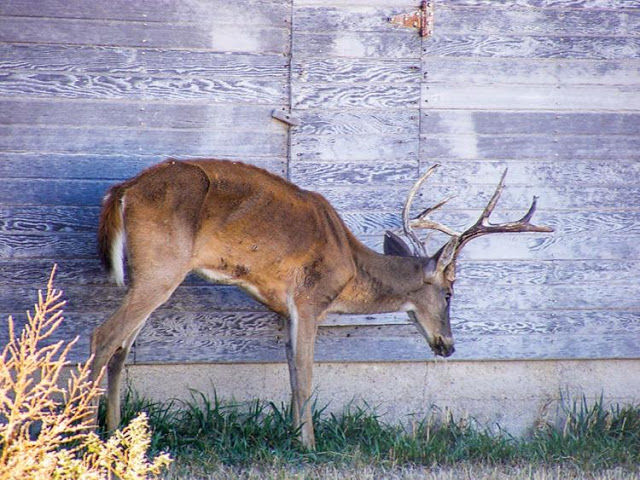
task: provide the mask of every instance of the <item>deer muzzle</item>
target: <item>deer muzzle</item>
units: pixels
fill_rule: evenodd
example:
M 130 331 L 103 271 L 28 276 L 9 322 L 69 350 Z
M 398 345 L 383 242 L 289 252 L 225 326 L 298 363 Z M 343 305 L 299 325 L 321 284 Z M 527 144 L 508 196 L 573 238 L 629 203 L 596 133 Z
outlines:
M 453 338 L 448 337 L 448 338 L 438 335 L 433 338 L 433 339 L 429 344 L 434 354 L 438 356 L 447 357 L 451 356 L 455 351 L 454 343 Z

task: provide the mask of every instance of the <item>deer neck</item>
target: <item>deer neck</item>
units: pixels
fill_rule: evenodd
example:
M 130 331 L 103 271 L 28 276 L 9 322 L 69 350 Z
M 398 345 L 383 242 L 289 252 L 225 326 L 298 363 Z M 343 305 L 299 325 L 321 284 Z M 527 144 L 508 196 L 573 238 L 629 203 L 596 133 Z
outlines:
M 403 257 L 380 254 L 359 243 L 352 245 L 353 256 L 356 269 L 355 274 L 349 283 L 341 293 L 331 309 L 331 312 L 360 314 L 393 312 L 406 309 L 408 294 L 422 287 L 424 280 L 424 267 L 422 259 L 415 257 Z

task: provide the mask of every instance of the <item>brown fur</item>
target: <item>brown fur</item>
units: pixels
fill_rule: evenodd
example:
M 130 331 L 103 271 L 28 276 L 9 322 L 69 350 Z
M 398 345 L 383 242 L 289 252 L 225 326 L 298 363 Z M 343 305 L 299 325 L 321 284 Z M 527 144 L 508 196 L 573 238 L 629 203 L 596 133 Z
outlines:
M 314 440 L 309 399 L 315 337 L 318 323 L 330 312 L 359 313 L 393 312 L 405 308 L 415 308 L 418 321 L 430 344 L 437 344 L 443 354 L 453 352 L 445 294 L 451 285 L 443 275 L 444 265 L 427 273 L 425 258 L 382 255 L 367 248 L 356 239 L 330 204 L 319 194 L 303 190 L 281 178 L 256 167 L 238 163 L 214 160 L 169 160 L 144 171 L 134 178 L 112 188 L 103 206 L 98 234 L 101 259 L 111 271 L 112 246 L 116 233 L 123 229 L 126 233 L 126 251 L 129 267 L 129 289 L 121 307 L 92 334 L 93 371 L 96 376 L 104 365 L 108 366 L 108 428 L 115 428 L 119 420 L 119 391 L 122 366 L 132 342 L 150 313 L 165 302 L 190 271 L 196 271 L 217 281 L 239 285 L 274 311 L 289 319 L 287 350 L 291 379 L 294 421 L 306 446 L 313 448 Z

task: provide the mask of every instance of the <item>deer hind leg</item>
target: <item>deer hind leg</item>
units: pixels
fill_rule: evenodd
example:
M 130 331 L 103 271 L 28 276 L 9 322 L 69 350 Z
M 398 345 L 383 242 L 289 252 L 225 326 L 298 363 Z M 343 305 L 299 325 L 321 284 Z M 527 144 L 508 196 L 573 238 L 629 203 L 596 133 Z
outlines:
M 181 275 L 171 282 L 138 282 L 131 287 L 119 309 L 106 321 L 93 331 L 91 339 L 91 351 L 93 358 L 91 368 L 92 375 L 95 381 L 106 365 L 108 374 L 107 391 L 107 429 L 112 430 L 116 429 L 120 421 L 120 386 L 123 366 L 132 344 L 147 318 L 152 312 L 166 301 L 181 282 L 185 275 Z
M 299 431 L 299 437 L 302 444 L 310 450 L 315 450 L 315 438 L 312 417 L 311 403 L 312 381 L 315 342 L 317 330 L 317 320 L 315 316 L 306 314 L 302 312 L 298 312 L 294 305 L 290 305 L 289 332 L 286 348 L 292 394 L 292 408 L 294 428 Z
M 109 361 L 107 365 L 107 375 L 108 381 L 107 392 L 115 392 L 115 394 L 107 396 L 108 405 L 107 406 L 107 416 L 106 421 L 108 430 L 115 430 L 119 425 L 121 408 L 120 404 L 121 396 L 121 383 L 124 364 L 131 348 L 141 328 L 141 327 L 133 332 L 121 347 L 118 348 Z

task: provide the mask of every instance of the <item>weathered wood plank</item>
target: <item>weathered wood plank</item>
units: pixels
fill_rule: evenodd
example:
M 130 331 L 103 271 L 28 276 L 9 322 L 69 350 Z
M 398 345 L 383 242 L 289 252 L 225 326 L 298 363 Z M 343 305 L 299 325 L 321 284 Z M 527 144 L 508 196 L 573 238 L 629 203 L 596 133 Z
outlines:
M 54 232 L 77 233 L 95 232 L 98 221 L 99 207 L 79 207 L 45 206 L 28 207 L 0 205 L 0 233 L 50 233 Z
M 245 25 L 265 25 L 284 24 L 289 18 L 290 0 L 244 0 L 240 2 L 224 0 L 209 1 L 199 0 L 184 2 L 173 0 L 142 0 L 133 3 L 127 0 L 112 0 L 107 4 L 100 4 L 79 0 L 49 0 L 46 5 L 30 0 L 14 0 L 10 3 L 3 5 L 0 14 L 7 16 L 15 16 L 114 20 L 148 22 L 162 22 L 235 23 L 241 17 Z M 246 16 L 247 10 L 251 11 L 252 15 Z
M 596 186 L 630 186 L 635 184 L 635 179 L 640 173 L 640 164 L 635 158 L 627 160 L 596 160 L 576 161 L 516 160 L 512 161 L 472 160 L 448 161 L 440 170 L 435 183 L 449 182 L 458 185 L 465 185 L 483 183 L 489 184 L 491 178 L 498 180 L 505 169 L 509 170 L 506 181 L 507 185 L 538 186 L 567 185 L 574 184 Z M 412 161 L 368 162 L 301 161 L 292 163 L 290 167 L 290 178 L 296 184 L 313 188 L 321 186 L 354 185 L 375 185 L 383 182 L 385 178 L 390 177 L 396 182 L 409 182 L 418 178 L 417 166 Z M 422 166 L 423 170 L 433 162 L 429 159 Z M 424 192 L 429 192 L 430 183 L 424 187 Z
M 398 137 L 373 135 L 343 136 L 313 136 L 293 135 L 290 149 L 291 157 L 297 161 L 330 161 L 334 160 L 367 161 L 398 161 L 406 164 L 405 160 L 413 160 L 416 168 L 419 150 L 418 139 L 405 136 Z
M 485 8 L 480 13 L 477 8 L 453 7 L 438 5 L 436 33 L 441 34 L 494 34 L 550 36 L 570 35 L 585 36 L 612 36 L 631 35 L 640 29 L 640 10 L 615 11 L 571 10 L 540 10 L 511 8 L 507 9 Z M 299 7 L 294 9 L 294 25 L 296 30 L 305 32 L 346 31 L 383 31 L 389 28 L 387 24 L 389 16 L 406 13 L 408 7 L 367 7 L 352 5 L 331 6 Z
M 561 59 L 626 60 L 632 60 L 640 56 L 640 38 L 624 37 L 576 37 L 572 36 L 560 37 L 528 36 L 528 37 L 493 35 L 441 35 L 435 34 L 423 47 L 424 54 L 428 56 L 445 57 L 477 57 L 500 58 Z
M 133 102 L 122 99 L 114 101 L 98 100 L 48 99 L 0 98 L 0 124 L 13 125 L 17 124 L 89 127 L 111 127 L 176 129 L 212 129 L 230 131 L 256 131 L 285 134 L 286 127 L 271 117 L 273 106 L 182 103 L 163 103 L 143 101 Z
M 46 285 L 53 266 L 56 264 L 55 287 L 64 291 L 67 285 L 81 285 L 102 286 L 111 284 L 105 271 L 97 258 L 75 258 L 59 260 L 57 259 L 9 258 L 1 257 L 0 262 L 0 285 L 7 285 L 40 288 Z
M 114 182 L 111 180 L 107 181 L 95 180 L 58 180 L 36 179 L 11 179 L 4 182 L 3 187 L 0 191 L 0 204 L 13 205 L 46 205 L 69 206 L 96 206 L 100 204 L 103 195 Z
M 420 37 L 411 31 L 369 32 L 347 32 L 323 33 L 301 33 L 295 32 L 293 37 L 292 54 L 293 58 L 317 58 L 338 57 L 365 58 L 378 58 L 418 59 L 420 52 Z
M 94 179 L 119 181 L 132 177 L 145 168 L 165 160 L 169 157 L 165 155 L 112 154 L 98 155 L 88 153 L 70 154 L 17 153 L 0 153 L 0 177 L 7 179 L 12 178 L 24 179 L 29 178 L 42 178 L 45 171 L 47 179 L 81 180 L 86 179 Z M 217 157 L 252 164 L 284 177 L 286 173 L 286 157 L 257 157 L 241 155 L 236 156 L 230 155 Z M 175 158 L 188 158 L 188 156 L 176 155 Z
M 63 321 L 53 334 L 39 343 L 43 346 L 51 345 L 60 341 L 69 342 L 77 338 L 77 341 L 67 356 L 67 360 L 73 364 L 87 361 L 90 354 L 90 336 L 92 329 L 105 319 L 101 316 L 69 314 L 65 312 Z M 20 332 L 26 323 L 26 311 L 32 311 L 34 306 L 25 303 L 23 309 L 11 315 L 14 321 L 16 332 Z M 0 348 L 3 348 L 7 343 L 9 338 L 6 319 L 10 314 L 0 314 Z M 130 355 L 128 364 L 133 362 L 133 355 Z
M 276 81 L 248 79 L 248 80 L 182 77 L 121 76 L 101 75 L 84 75 L 53 73 L 0 73 L 0 95 L 38 98 L 79 99 L 114 99 L 180 101 L 205 100 L 209 103 L 220 103 L 270 105 L 277 106 L 287 104 L 288 91 L 285 83 Z
M 531 111 L 517 112 L 501 111 L 439 110 L 426 109 L 421 112 L 420 128 L 422 134 L 521 134 L 566 135 L 640 135 L 640 114 L 636 113 L 610 112 L 539 112 Z
M 142 48 L 118 48 L 101 46 L 51 45 L 25 44 L 0 44 L 0 71 L 27 72 L 31 71 L 51 73 L 57 72 L 84 74 L 176 76 L 186 76 L 246 79 L 250 78 L 286 81 L 289 74 L 288 58 L 282 55 L 258 53 L 237 53 L 233 54 L 207 51 L 169 50 Z
M 506 335 L 494 337 L 458 336 L 456 346 L 456 360 L 510 359 L 615 358 L 635 358 L 638 343 L 624 335 L 606 335 L 598 337 L 595 342 L 593 335 L 556 337 L 552 335 Z M 272 339 L 238 340 L 181 339 L 168 342 L 146 342 L 142 337 L 136 346 L 136 361 L 143 363 L 164 363 L 169 362 L 192 363 L 208 362 L 231 363 L 284 362 L 284 350 L 282 342 Z M 434 361 L 433 355 L 422 338 L 417 333 L 413 339 L 380 338 L 374 341 L 368 338 L 343 338 L 319 337 L 316 346 L 315 362 L 343 361 L 348 362 L 403 361 Z
M 588 285 L 595 289 L 600 289 L 604 284 L 608 287 L 623 286 L 630 284 L 638 284 L 640 279 L 640 260 L 632 259 L 617 261 L 580 260 L 562 260 L 526 262 L 490 261 L 462 261 L 457 265 L 456 272 L 457 276 L 456 285 L 468 284 L 501 286 L 507 284 L 527 285 L 531 284 L 542 285 L 559 285 L 563 284 L 578 285 Z
M 296 110 L 295 115 L 301 120 L 301 125 L 291 132 L 295 135 L 346 135 L 363 134 L 406 135 L 415 138 L 418 132 L 418 113 L 412 109 L 392 109 L 376 110 L 372 109 L 340 111 L 328 111 L 322 107 L 314 111 L 310 109 Z
M 93 45 L 156 48 L 189 49 L 203 49 L 221 52 L 239 52 L 288 53 L 290 46 L 290 34 L 286 25 L 278 26 L 256 26 L 250 29 L 238 23 L 234 24 L 180 23 L 165 24 L 153 22 L 123 22 L 108 20 L 90 20 L 14 17 L 0 17 L 0 41 L 19 43 L 45 43 L 79 45 Z
M 45 258 L 52 259 L 56 262 L 71 258 L 94 257 L 97 250 L 97 243 L 95 239 L 95 234 L 75 234 L 75 235 L 55 233 L 42 235 L 30 234 L 0 235 L 0 257 L 5 258 Z
M 421 66 L 419 61 L 414 59 L 405 60 L 401 59 L 320 59 L 294 58 L 291 69 L 293 82 L 308 82 L 345 83 L 350 85 L 361 83 L 377 82 L 398 84 L 403 83 L 419 83 Z
M 364 184 L 369 185 L 402 182 L 407 182 L 416 177 L 418 166 L 416 160 L 403 161 L 396 157 L 397 150 L 393 150 L 391 157 L 389 151 L 382 154 L 373 154 L 381 159 L 390 158 L 394 159 L 393 163 L 374 162 L 364 163 L 311 162 L 303 161 L 290 163 L 290 180 L 300 186 L 313 185 L 337 185 L 354 186 Z M 353 156 L 350 151 L 343 152 L 338 147 L 335 155 L 349 156 L 350 160 Z M 372 158 L 370 153 L 364 154 Z M 350 137 L 351 144 L 354 137 Z M 307 157 L 308 153 L 302 156 Z
M 301 84 L 293 86 L 293 107 L 297 109 L 318 108 L 330 109 L 355 108 L 372 108 L 377 109 L 400 108 L 418 108 L 420 101 L 420 89 L 418 85 L 380 85 L 376 84 L 362 85 L 347 85 Z
M 613 320 L 607 318 L 603 311 L 582 312 L 567 310 L 518 311 L 515 316 L 512 310 L 480 310 L 460 309 L 462 315 L 454 314 L 454 335 L 495 336 L 503 335 L 528 334 L 615 335 L 640 335 L 639 312 L 611 311 Z M 205 313 L 187 313 L 182 316 L 159 312 L 151 317 L 141 333 L 141 338 L 150 341 L 165 341 L 171 338 L 252 339 L 262 336 L 282 340 L 286 337 L 285 321 L 276 315 L 268 312 L 238 314 L 221 312 Z M 334 315 L 319 327 L 319 337 L 324 338 L 363 338 L 378 339 L 382 337 L 411 339 L 420 334 L 404 313 L 397 320 L 386 315 L 374 315 L 366 318 L 352 316 Z
M 429 163 L 437 159 L 534 159 L 547 160 L 551 158 L 559 160 L 588 160 L 619 159 L 628 160 L 637 158 L 640 150 L 640 140 L 637 136 L 609 135 L 491 135 L 456 134 L 451 136 L 435 135 L 421 136 L 425 140 L 421 153 Z
M 565 86 L 558 83 L 555 87 L 532 85 L 485 85 L 423 84 L 423 103 L 425 108 L 450 109 L 521 110 L 546 110 L 559 111 L 574 110 L 637 111 L 640 100 L 640 88 L 636 86 Z
M 505 9 L 489 7 L 480 11 L 475 7 L 470 8 L 459 6 L 452 8 L 445 4 L 438 6 L 436 31 L 440 34 L 483 34 L 553 36 L 635 36 L 640 29 L 640 10 L 610 10 L 574 9 L 570 8 L 542 10 L 527 8 L 521 9 L 515 6 Z
M 620 85 L 637 86 L 638 68 L 636 63 L 627 61 L 581 60 L 569 60 L 557 61 L 522 59 L 435 57 L 431 56 L 423 59 L 424 77 L 427 83 L 480 84 L 490 84 L 563 85 Z
M 96 127 L 72 129 L 68 127 L 57 128 L 8 125 L 0 125 L 0 149 L 7 151 L 27 152 L 108 154 L 128 152 L 151 155 L 176 156 L 210 156 L 215 157 L 237 155 L 277 157 L 286 157 L 287 141 L 286 135 L 257 132 L 238 132 L 214 130 L 137 130 L 126 128 L 101 129 Z
M 293 10 L 293 24 L 296 32 L 322 32 L 339 31 L 362 32 L 379 32 L 384 33 L 395 28 L 389 24 L 388 19 L 392 16 L 406 13 L 409 7 L 404 5 L 400 6 L 371 7 L 343 4 L 338 6 L 296 6 Z
M 634 10 L 638 8 L 634 3 L 627 0 L 440 0 L 441 5 L 454 6 L 475 6 L 480 7 L 487 6 L 493 8 L 506 8 L 510 9 L 514 7 L 549 8 L 570 9 L 605 9 L 628 10 Z

